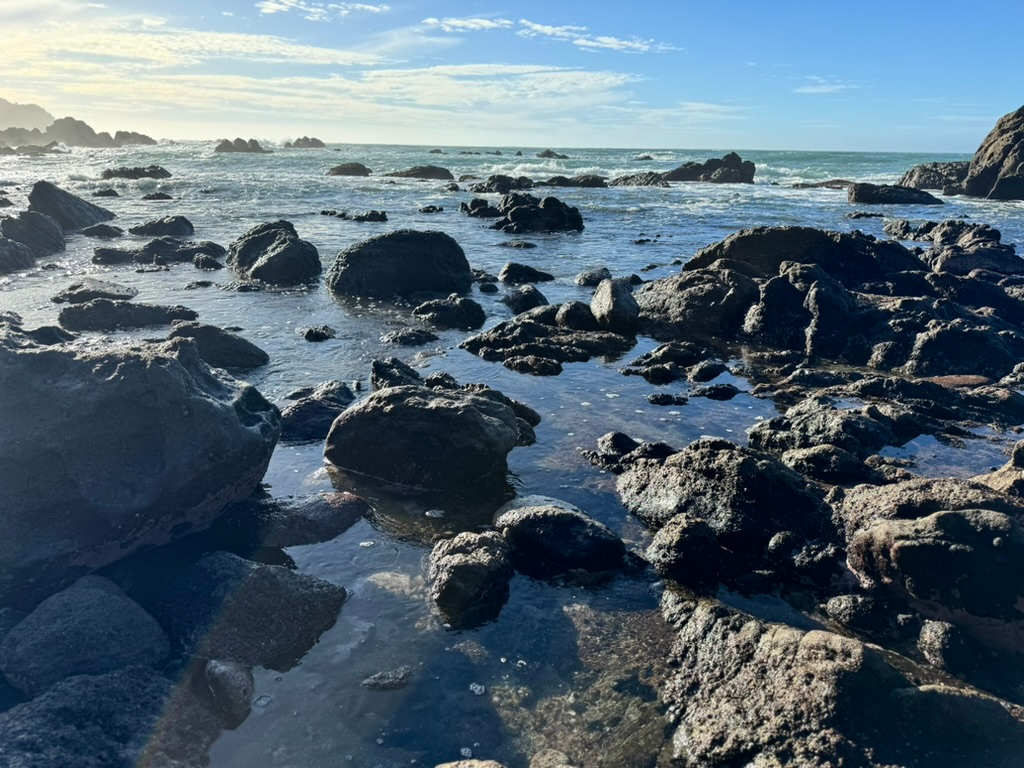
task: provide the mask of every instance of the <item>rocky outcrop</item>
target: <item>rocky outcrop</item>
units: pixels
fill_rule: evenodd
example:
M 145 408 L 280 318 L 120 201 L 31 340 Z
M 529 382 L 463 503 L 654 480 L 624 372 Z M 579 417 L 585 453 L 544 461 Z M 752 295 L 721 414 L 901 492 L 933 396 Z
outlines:
M 758 287 L 750 277 L 736 270 L 704 270 L 698 269 L 675 275 L 640 286 L 633 294 L 640 309 L 640 329 L 658 339 L 727 337 L 735 334 L 741 326 L 748 310 L 757 299 Z
M 106 180 L 117 178 L 121 178 L 135 180 L 145 178 L 162 179 L 171 178 L 172 174 L 163 167 L 156 165 L 152 165 L 145 167 L 121 167 L 110 169 L 105 169 L 101 174 L 101 179 Z
M 619 187 L 623 186 L 634 187 L 640 186 L 645 187 L 659 187 L 666 188 L 670 186 L 661 173 L 647 171 L 640 173 L 620 176 L 613 179 L 607 185 L 611 187 Z
M 962 220 L 948 220 L 941 222 L 928 221 L 914 226 L 909 221 L 900 219 L 886 222 L 884 232 L 898 239 L 932 242 L 932 248 L 920 257 L 936 272 L 945 272 L 965 276 L 977 269 L 1007 275 L 1024 274 L 1024 261 L 1016 255 L 1014 247 L 1001 242 L 1001 233 L 987 224 L 969 223 Z
M 115 218 L 113 213 L 65 191 L 47 181 L 37 181 L 28 195 L 29 210 L 49 216 L 57 222 L 66 231 L 74 231 Z
M 848 201 L 852 204 L 884 204 L 893 205 L 897 204 L 914 205 L 942 205 L 943 201 L 923 190 L 895 185 L 878 185 L 867 183 L 854 183 L 848 187 Z
M 237 137 L 234 141 L 225 139 L 220 141 L 215 148 L 213 152 L 224 153 L 244 153 L 269 154 L 273 150 L 264 149 L 256 139 L 250 139 L 247 141 Z
M 228 250 L 227 264 L 243 277 L 275 285 L 298 285 L 308 283 L 316 279 L 323 270 L 317 249 L 309 242 L 299 238 L 293 225 L 289 221 L 280 220 L 255 226 L 231 244 Z
M 963 184 L 963 192 L 968 195 L 996 200 L 1024 200 L 1024 106 L 1017 110 L 1002 117 L 982 142 L 971 161 L 967 176 Z
M 36 601 L 78 577 L 142 548 L 158 545 L 211 524 L 228 504 L 248 496 L 261 480 L 279 433 L 279 413 L 253 388 L 212 372 L 189 341 L 136 345 L 96 342 L 87 347 L 43 346 L 31 341 L 16 325 L 0 324 L 0 415 L 7 427 L 0 436 L 0 473 L 5 479 L 5 509 L 0 540 L 0 598 L 4 601 Z
M 435 166 L 417 166 L 406 170 L 392 172 L 384 175 L 388 177 L 446 181 L 454 181 L 455 177 L 448 169 Z
M 897 186 L 906 187 L 922 190 L 945 190 L 960 187 L 966 178 L 970 164 L 968 161 L 956 161 L 952 162 L 941 162 L 927 163 L 915 166 L 905 173 L 897 183 Z
M 119 227 L 107 224 L 99 224 L 84 228 L 81 235 L 99 239 L 115 239 L 124 235 L 124 230 Z
M 488 176 L 487 181 L 476 183 L 470 187 L 470 191 L 476 194 L 498 194 L 505 195 L 512 191 L 532 189 L 535 183 L 529 178 L 524 176 L 515 177 L 499 174 Z
M 491 226 L 509 234 L 517 234 L 532 232 L 582 231 L 584 227 L 582 217 L 577 208 L 569 206 L 553 197 L 546 197 L 542 200 L 525 193 L 510 193 L 502 198 L 497 208 L 502 217 Z
M 329 176 L 354 176 L 363 177 L 371 175 L 372 171 L 366 166 L 357 162 L 351 162 L 332 167 L 327 174 Z
M 164 217 L 146 222 L 142 224 L 129 228 L 129 233 L 136 236 L 155 237 L 167 236 L 174 237 L 191 237 L 194 233 L 194 226 L 186 217 L 178 215 Z
M 71 147 L 113 148 L 130 145 L 154 145 L 158 143 L 150 137 L 140 133 L 119 131 L 113 136 L 106 132 L 97 133 L 92 127 L 82 121 L 69 117 L 64 117 L 51 122 L 44 131 L 37 128 L 26 130 L 22 128 L 10 128 L 0 131 L 0 140 L 12 146 L 20 146 L 20 150 L 31 149 L 25 145 L 51 145 L 62 144 Z
M 562 154 L 550 149 L 547 149 L 537 153 L 536 157 L 543 159 L 557 159 L 562 160 L 569 159 L 569 156 Z
M 339 254 L 327 277 L 327 285 L 333 292 L 344 295 L 366 296 L 389 298 L 396 296 L 407 297 L 420 293 L 439 294 L 463 293 L 471 289 L 472 277 L 468 261 L 462 249 L 454 239 L 441 232 L 404 229 L 367 239 L 350 247 Z
M 692 162 L 687 162 L 674 169 L 661 174 L 662 180 L 666 182 L 683 182 L 698 181 L 718 183 L 753 183 L 756 167 L 752 161 L 744 161 L 736 152 L 731 152 L 719 159 L 710 159 L 702 163 Z
M 105 298 L 98 298 L 82 303 L 71 305 L 61 310 L 58 317 L 59 324 L 64 328 L 74 331 L 114 331 L 119 329 L 136 328 L 170 325 L 176 321 L 194 321 L 198 315 L 194 310 L 180 305 L 171 306 L 115 301 Z
M 127 264 L 131 263 L 164 265 L 191 262 L 204 268 L 220 268 L 219 262 L 214 261 L 224 257 L 227 252 L 223 247 L 210 241 L 184 241 L 171 237 L 166 236 L 156 238 L 140 248 L 135 249 L 125 248 L 99 247 L 95 249 L 92 260 L 93 264 Z M 217 263 L 216 267 L 210 263 Z
M 505 283 L 516 285 L 540 282 L 551 281 L 555 279 L 554 275 L 530 266 L 514 262 L 507 262 L 502 268 L 498 276 L 498 280 Z
M 545 181 L 538 182 L 536 186 L 564 187 L 569 188 L 606 188 L 608 185 L 606 178 L 595 174 L 583 174 L 571 177 L 561 176 L 562 175 L 551 177 Z
M 325 143 L 319 139 L 314 137 L 308 137 L 304 136 L 297 139 L 293 142 L 286 142 L 283 148 L 310 149 L 321 149 L 326 147 Z
M 100 298 L 118 301 L 129 301 L 137 296 L 138 290 L 134 288 L 92 278 L 87 277 L 70 285 L 65 289 L 56 294 L 51 300 L 55 303 L 82 304 Z
M 639 326 L 640 308 L 628 285 L 612 280 L 604 280 L 598 285 L 590 304 L 591 314 L 602 329 L 626 336 L 636 333 Z
M 542 292 L 532 285 L 526 284 L 514 288 L 499 300 L 518 315 L 535 308 L 549 304 L 549 302 Z

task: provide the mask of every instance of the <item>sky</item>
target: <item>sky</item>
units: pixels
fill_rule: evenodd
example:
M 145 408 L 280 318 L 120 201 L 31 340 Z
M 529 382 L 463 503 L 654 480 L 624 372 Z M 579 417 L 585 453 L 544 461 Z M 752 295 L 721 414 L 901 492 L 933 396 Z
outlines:
M 0 98 L 41 105 L 55 115 L 81 118 L 98 130 L 137 130 L 161 139 L 251 138 L 276 141 L 310 135 L 332 142 L 478 146 L 764 149 L 866 151 L 973 152 L 998 118 L 1024 104 L 1024 60 L 1015 41 L 1024 19 L 1021 0 L 970 4 L 900 0 L 843 3 L 797 0 L 713 0 L 545 2 L 539 0 L 338 2 L 319 0 L 0 0 Z

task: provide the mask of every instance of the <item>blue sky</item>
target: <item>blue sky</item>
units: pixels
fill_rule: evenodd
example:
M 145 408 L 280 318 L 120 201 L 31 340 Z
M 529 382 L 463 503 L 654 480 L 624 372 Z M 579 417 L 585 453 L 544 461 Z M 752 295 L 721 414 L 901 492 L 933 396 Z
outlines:
M 340 2 L 313 0 L 0 0 L 5 53 L 0 59 L 0 98 L 40 104 L 59 116 L 73 114 L 100 130 L 135 129 L 160 138 L 206 139 L 240 136 L 277 140 L 311 134 L 330 141 L 486 146 L 778 149 L 972 152 L 998 117 L 1024 104 L 1024 58 L 1010 48 L 1024 19 L 1022 3 L 861 2 L 854 4 L 811 2 L 578 2 Z M 1000 40 L 999 29 L 1014 30 Z

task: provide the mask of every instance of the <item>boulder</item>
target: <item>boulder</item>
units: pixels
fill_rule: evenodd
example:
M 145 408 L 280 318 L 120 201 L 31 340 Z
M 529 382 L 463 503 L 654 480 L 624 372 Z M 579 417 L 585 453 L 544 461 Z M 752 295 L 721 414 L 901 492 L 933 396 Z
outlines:
M 372 360 L 370 378 L 373 391 L 390 387 L 421 384 L 422 380 L 418 372 L 410 366 L 395 357 Z
M 115 218 L 111 211 L 97 206 L 46 181 L 37 181 L 28 195 L 29 210 L 50 216 L 66 231 L 74 231 Z
M 939 162 L 927 163 L 915 166 L 905 173 L 897 183 L 897 186 L 925 190 L 942 190 L 961 186 L 967 177 L 970 161 L 954 161 L 952 162 Z
M 174 199 L 174 197 L 168 193 L 164 192 L 154 192 L 144 195 L 141 199 L 145 201 L 169 201 Z
M 11 240 L 0 236 L 0 275 L 31 268 L 35 264 L 36 256 L 30 247 L 22 243 Z
M 231 244 L 228 251 L 227 262 L 242 277 L 276 285 L 298 285 L 308 283 L 316 278 L 323 270 L 317 249 L 310 243 L 299 238 L 294 227 L 289 221 L 279 221 L 257 225 Z
M 550 575 L 572 571 L 605 572 L 620 569 L 626 551 L 622 540 L 605 525 L 579 510 L 564 506 L 544 505 L 514 507 L 498 514 L 493 523 L 495 529 L 501 532 L 511 548 L 517 567 L 531 574 Z
M 213 152 L 224 153 L 245 153 L 268 154 L 273 151 L 264 149 L 256 139 L 250 139 L 247 141 L 237 137 L 234 141 L 225 139 L 220 141 L 215 148 Z
M 923 190 L 895 185 L 878 185 L 867 183 L 854 183 L 848 187 L 848 201 L 852 204 L 894 204 L 917 205 L 940 205 L 944 202 Z
M 286 142 L 285 148 L 310 149 L 321 149 L 326 147 L 325 143 L 320 139 L 313 137 L 302 136 L 293 142 Z
M 321 384 L 308 395 L 296 400 L 283 409 L 281 414 L 282 428 L 281 439 L 290 442 L 323 440 L 327 435 L 334 421 L 355 399 L 355 395 L 346 383 L 338 381 L 329 381 Z
M 602 329 L 628 336 L 636 333 L 639 327 L 640 308 L 628 285 L 620 281 L 604 280 L 598 286 L 590 303 L 591 313 Z
M 489 531 L 484 533 L 464 532 L 435 544 L 429 556 L 428 577 L 430 584 L 430 596 L 447 624 L 456 629 L 468 629 L 496 618 L 509 596 L 509 583 L 514 573 L 510 558 L 510 548 L 499 533 Z
M 81 304 L 100 298 L 116 301 L 128 301 L 136 297 L 139 291 L 135 288 L 87 277 L 72 284 L 54 296 L 51 300 L 55 303 Z
M 358 496 L 342 492 L 327 492 L 294 497 L 247 500 L 231 506 L 209 532 L 210 538 L 224 542 L 235 550 L 256 551 L 267 548 L 284 548 L 309 545 L 330 541 L 343 534 L 372 511 L 367 502 Z
M 106 298 L 98 298 L 79 304 L 73 304 L 61 310 L 58 316 L 58 322 L 63 328 L 74 331 L 112 331 L 120 329 L 170 325 L 176 321 L 194 321 L 198 315 L 194 310 L 180 305 L 170 306 L 145 304 L 111 300 Z
M 482 306 L 472 299 L 452 294 L 445 299 L 436 299 L 425 302 L 414 308 L 413 314 L 425 322 L 441 328 L 453 328 L 465 330 L 471 330 L 481 327 L 487 318 Z
M 666 188 L 670 186 L 661 173 L 647 171 L 640 173 L 620 176 L 613 179 L 607 185 L 613 187 L 628 186 L 659 187 Z
M 125 248 L 99 247 L 95 249 L 92 260 L 93 264 L 125 264 L 129 263 L 162 265 L 189 262 L 203 264 L 205 268 L 221 268 L 216 260 L 225 256 L 226 250 L 218 244 L 208 241 L 183 241 L 173 237 L 163 236 L 158 237 L 137 249 Z M 212 263 L 217 263 L 218 267 L 211 267 Z
M 530 266 L 514 262 L 507 262 L 502 268 L 498 276 L 498 280 L 502 282 L 515 285 L 539 282 L 551 281 L 555 279 L 553 275 Z
M 542 292 L 532 285 L 531 284 L 521 285 L 509 292 L 500 301 L 507 306 L 517 315 L 528 311 L 531 309 L 550 304 Z
M 964 374 L 975 374 L 997 379 L 1009 373 L 1020 360 L 1017 346 L 1011 344 L 995 329 L 988 326 L 979 326 L 965 319 L 959 318 L 948 323 L 937 320 L 931 322 L 927 329 L 917 334 L 913 346 L 903 370 L 910 375 L 919 377 Z
M 430 491 L 461 490 L 490 481 L 504 480 L 507 455 L 518 442 L 521 429 L 516 411 L 503 401 L 478 392 L 432 390 L 415 384 L 379 389 L 360 403 L 345 410 L 335 421 L 326 440 L 324 456 L 329 463 L 343 470 L 386 484 L 414 490 Z
M 555 320 L 558 327 L 564 329 L 578 331 L 597 331 L 601 328 L 589 305 L 578 301 L 570 301 L 559 305 Z
M 447 181 L 454 181 L 455 177 L 449 170 L 440 167 L 427 165 L 429 166 L 417 166 L 406 170 L 393 172 L 384 175 L 388 177 L 407 178 Z
M 7 426 L 0 436 L 0 475 L 5 478 L 5 509 L 0 529 L 0 602 L 39 600 L 82 575 L 146 547 L 159 545 L 210 525 L 228 505 L 248 496 L 262 479 L 279 432 L 279 413 L 254 388 L 213 372 L 200 358 L 193 343 L 185 340 L 143 345 L 97 341 L 86 347 L 34 344 L 14 325 L 0 324 L 0 419 Z
M 333 328 L 325 324 L 314 326 L 310 326 L 299 330 L 305 340 L 314 343 L 324 342 L 333 339 L 337 336 L 337 331 Z
M 22 211 L 15 217 L 0 217 L 0 237 L 27 246 L 36 258 L 43 258 L 52 254 L 62 252 L 66 249 L 63 229 L 57 221 L 48 215 L 33 211 Z
M 129 228 L 129 233 L 133 235 L 151 237 L 169 236 L 174 237 L 189 237 L 194 234 L 194 226 L 185 216 L 169 216 L 154 220 Z
M 190 656 L 234 662 L 249 666 L 262 666 L 279 671 L 290 669 L 312 646 L 320 635 L 334 624 L 347 595 L 344 587 L 278 566 L 257 564 L 226 552 L 211 552 L 181 570 L 137 587 L 134 596 L 167 630 L 174 648 Z
M 706 521 L 681 512 L 674 516 L 656 533 L 645 554 L 645 558 L 661 576 L 672 579 L 684 585 L 697 586 L 717 582 L 722 566 L 722 554 L 715 531 Z
M 530 189 L 534 187 L 534 182 L 526 176 L 512 177 L 500 174 L 488 176 L 486 181 L 475 184 L 470 187 L 470 191 L 476 194 L 499 194 L 503 195 L 512 191 Z
M 756 167 L 752 161 L 743 161 L 737 153 L 731 152 L 719 159 L 709 159 L 703 163 L 689 162 L 684 163 L 677 168 L 661 174 L 661 179 L 667 182 L 680 181 L 699 181 L 719 183 L 753 183 Z
M 147 167 L 121 167 L 110 169 L 105 169 L 101 175 L 101 179 L 106 180 L 117 178 L 131 179 L 134 180 L 145 178 L 162 179 L 171 178 L 172 174 L 161 166 L 155 165 L 151 165 Z
M 606 266 L 594 269 L 586 270 L 580 273 L 575 277 L 574 281 L 577 285 L 585 287 L 595 287 L 600 284 L 603 280 L 612 279 L 611 273 Z
M 1002 117 L 985 138 L 972 159 L 963 187 L 964 194 L 996 200 L 1024 200 L 1024 106 L 1017 110 Z
M 632 294 L 640 308 L 640 331 L 660 340 L 724 337 L 731 337 L 739 330 L 749 309 L 758 299 L 758 286 L 752 279 L 734 270 L 711 270 L 684 271 L 684 272 L 644 284 Z
M 406 328 L 389 332 L 381 336 L 380 341 L 385 344 L 392 344 L 402 346 L 422 346 L 440 339 L 437 335 L 424 329 L 412 328 Z
M 561 159 L 559 160 L 569 159 L 569 156 L 562 154 L 550 149 L 547 149 L 536 154 L 537 157 L 543 159 Z
M 327 278 L 327 286 L 338 294 L 390 298 L 396 296 L 407 297 L 419 293 L 464 293 L 470 289 L 472 280 L 469 264 L 462 249 L 455 240 L 446 234 L 435 231 L 419 231 L 404 229 L 370 238 L 354 245 L 340 253 Z
M 195 342 L 200 356 L 206 363 L 214 367 L 244 370 L 250 370 L 267 364 L 271 358 L 266 352 L 241 336 L 224 330 L 216 326 L 187 321 L 176 324 L 167 339 L 188 338 Z
M 124 234 L 124 230 L 116 226 L 105 224 L 97 224 L 82 230 L 82 234 L 87 237 L 103 239 L 114 239 L 120 237 Z
M 327 174 L 329 176 L 354 176 L 363 177 L 371 175 L 372 171 L 366 166 L 357 162 L 351 162 L 336 166 L 330 169 Z
M 253 675 L 249 668 L 237 662 L 225 662 L 218 660 L 209 660 L 203 670 L 203 679 L 215 706 L 219 711 L 229 729 L 237 728 L 250 715 L 252 702 L 255 694 L 255 683 Z
M 66 589 L 44 600 L 22 621 L 9 632 L 0 644 L 0 669 L 8 681 L 33 698 L 59 682 L 75 675 L 98 675 L 133 666 L 159 667 L 170 655 L 170 645 L 166 634 L 154 619 L 110 581 L 98 576 L 85 576 Z
M 491 227 L 509 234 L 519 234 L 530 232 L 582 231 L 584 227 L 582 217 L 576 207 L 572 207 L 553 197 L 546 197 L 541 200 L 524 193 L 512 193 L 502 198 L 497 210 L 503 215 Z

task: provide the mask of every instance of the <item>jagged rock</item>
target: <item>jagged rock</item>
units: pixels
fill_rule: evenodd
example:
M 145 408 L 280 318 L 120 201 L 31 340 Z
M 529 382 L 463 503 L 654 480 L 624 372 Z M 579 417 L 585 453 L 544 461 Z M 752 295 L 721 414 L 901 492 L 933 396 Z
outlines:
M 461 297 L 457 294 L 452 294 L 445 299 L 437 299 L 428 301 L 414 308 L 413 314 L 428 323 L 443 328 L 454 328 L 468 330 L 479 328 L 484 324 L 486 317 L 483 307 L 475 301 L 469 298 Z
M 255 138 L 247 141 L 237 137 L 234 141 L 225 139 L 220 141 L 215 148 L 213 152 L 224 153 L 245 153 L 268 154 L 273 151 L 264 149 Z
M 848 201 L 852 204 L 896 204 L 919 205 L 942 205 L 943 201 L 923 190 L 895 185 L 878 185 L 867 183 L 854 183 L 848 187 Z
M 797 472 L 816 481 L 833 484 L 878 483 L 881 479 L 878 473 L 866 465 L 863 460 L 848 451 L 831 444 L 826 444 L 787 450 L 781 456 L 782 463 Z
M 516 285 L 539 282 L 551 281 L 555 279 L 553 275 L 530 266 L 514 262 L 507 262 L 502 268 L 498 276 L 498 280 L 502 282 Z
M 543 182 L 538 182 L 538 186 L 568 187 L 575 188 L 606 188 L 608 185 L 606 178 L 595 174 L 584 174 L 571 177 L 561 176 L 554 176 Z
M 383 359 L 375 359 L 371 364 L 371 385 L 374 391 L 390 387 L 421 384 L 422 380 L 418 372 L 410 366 L 395 357 Z
M 590 304 L 591 311 L 598 324 L 605 330 L 627 336 L 636 333 L 639 326 L 640 308 L 629 287 L 620 281 L 604 280 L 598 285 Z
M 953 162 L 941 162 L 927 163 L 915 166 L 905 173 L 897 183 L 897 186 L 906 187 L 923 190 L 942 190 L 953 187 L 960 187 L 966 179 L 970 165 L 970 161 L 955 161 Z
M 318 138 L 303 136 L 293 142 L 285 142 L 285 148 L 308 149 L 321 149 L 326 147 L 325 143 Z
M 915 376 L 930 376 L 964 374 L 977 374 L 993 378 L 999 378 L 1009 373 L 1020 359 L 1017 348 L 991 327 L 977 325 L 967 320 L 958 318 L 950 322 L 934 321 L 923 331 L 916 336 L 904 369 L 909 374 Z
M 323 440 L 327 435 L 333 422 L 355 399 L 355 395 L 346 383 L 338 381 L 329 381 L 321 384 L 310 394 L 295 401 L 283 409 L 281 415 L 281 439 L 285 441 L 312 441 Z
M 177 323 L 167 339 L 184 338 L 192 339 L 196 344 L 200 357 L 209 365 L 220 368 L 250 370 L 267 364 L 271 358 L 266 352 L 245 338 L 224 330 L 216 326 L 193 322 Z
M 517 315 L 528 311 L 531 309 L 550 304 L 542 292 L 532 285 L 527 284 L 519 286 L 502 297 L 501 302 L 510 308 Z
M 168 236 L 173 237 L 189 237 L 194 234 L 194 226 L 185 216 L 169 216 L 149 221 L 141 225 L 130 227 L 128 231 L 132 235 L 152 237 Z
M 99 298 L 84 303 L 71 305 L 61 310 L 58 316 L 58 323 L 64 328 L 74 331 L 113 331 L 119 329 L 169 325 L 178 320 L 195 320 L 198 315 L 194 310 L 179 305 L 173 306 L 142 304 Z
M 300 330 L 304 339 L 307 341 L 316 343 L 330 340 L 336 337 L 337 333 L 336 330 L 326 325 L 319 325 L 317 326 L 311 326 Z
M 174 199 L 174 197 L 168 193 L 164 192 L 154 192 L 144 195 L 141 199 L 145 201 L 169 201 Z
M 385 344 L 393 344 L 403 346 L 420 346 L 440 339 L 437 335 L 429 331 L 422 329 L 407 328 L 390 332 L 382 336 L 380 340 Z
M 350 162 L 333 167 L 328 171 L 327 175 L 332 176 L 358 176 L 363 177 L 371 175 L 372 171 L 366 166 L 357 162 Z
M 717 582 L 722 566 L 722 555 L 714 529 L 705 521 L 681 512 L 674 516 L 658 531 L 645 553 L 645 557 L 660 575 L 686 585 L 699 585 Z
M 963 187 L 964 194 L 996 200 L 1024 200 L 1024 106 L 1017 110 L 1002 117 L 983 141 L 972 159 Z
M 228 728 L 236 728 L 246 720 L 251 711 L 251 706 L 255 691 L 255 682 L 251 671 L 245 665 L 234 662 L 226 662 L 218 660 L 208 660 L 203 671 L 204 680 L 214 704 L 219 710 Z
M 170 655 L 170 645 L 166 634 L 154 619 L 110 581 L 98 576 L 85 576 L 66 589 L 44 600 L 22 621 L 9 632 L 0 644 L 0 668 L 7 680 L 33 698 L 57 683 L 75 675 L 98 675 L 133 666 L 156 668 Z
M 662 179 L 667 182 L 680 181 L 698 181 L 722 183 L 752 183 L 756 170 L 755 164 L 750 161 L 743 161 L 737 153 L 731 152 L 719 159 L 710 159 L 702 163 L 690 162 L 684 163 L 675 169 L 661 174 Z
M 468 203 L 464 202 L 460 203 L 460 210 L 471 217 L 480 218 L 501 218 L 501 212 L 496 208 L 489 204 L 487 200 L 480 198 L 475 198 Z
M 35 264 L 36 256 L 30 246 L 0 236 L 0 275 L 30 268 Z
M 145 178 L 162 179 L 171 178 L 172 174 L 163 167 L 156 165 L 152 165 L 145 167 L 121 167 L 110 169 L 105 169 L 101 175 L 101 179 L 106 180 L 117 178 L 131 179 L 134 180 Z
M 54 296 L 51 301 L 58 303 L 81 304 L 100 298 L 118 301 L 128 301 L 136 297 L 138 293 L 138 289 L 87 277 L 72 284 Z
M 404 229 L 370 238 L 354 245 L 340 253 L 327 278 L 329 289 L 340 294 L 390 298 L 396 295 L 406 297 L 419 293 L 464 293 L 470 289 L 472 280 L 469 264 L 462 249 L 454 239 L 441 232 Z
M 389 690 L 398 690 L 405 687 L 412 676 L 412 668 L 408 666 L 403 666 L 396 669 L 380 672 L 372 675 L 361 682 L 360 685 L 367 688 L 380 691 Z
M 944 621 L 928 621 L 924 621 L 917 642 L 917 648 L 929 663 L 938 668 L 956 674 L 970 673 L 977 665 L 981 649 L 954 625 Z
M 321 273 L 322 267 L 317 249 L 310 243 L 299 238 L 294 227 L 289 221 L 278 221 L 257 225 L 230 245 L 226 262 L 244 278 L 277 285 L 296 285 L 311 282 Z
M 212 552 L 204 555 L 192 565 L 137 588 L 134 596 L 167 629 L 174 647 L 191 656 L 235 662 L 282 671 L 290 669 L 335 621 L 348 593 L 343 587 L 278 566 L 257 564 L 226 552 Z
M 995 491 L 1016 496 L 1024 496 L 1024 442 L 1019 442 L 1014 445 L 1011 457 L 1008 462 L 998 469 L 990 473 L 977 476 L 971 480 L 984 484 Z
M 125 264 L 129 263 L 161 265 L 190 262 L 194 263 L 204 257 L 203 268 L 221 268 L 221 266 L 212 267 L 210 263 L 226 255 L 226 250 L 218 244 L 208 241 L 184 241 L 168 236 L 156 238 L 138 249 L 101 247 L 95 249 L 92 260 L 93 264 Z
M 486 181 L 475 184 L 470 187 L 470 191 L 476 194 L 481 194 L 494 193 L 503 195 L 516 190 L 521 190 L 532 189 L 534 186 L 534 182 L 526 176 L 512 177 L 500 174 L 496 174 L 488 177 Z
M 445 621 L 455 629 L 470 628 L 495 618 L 509 597 L 509 582 L 514 574 L 508 545 L 499 533 L 490 531 L 482 533 L 463 532 L 450 539 L 439 541 L 429 555 L 428 576 L 431 597 Z
M 649 171 L 636 174 L 632 174 L 616 177 L 609 182 L 608 186 L 613 187 L 627 186 L 634 187 L 659 187 L 666 188 L 670 186 L 661 173 L 651 172 Z
M 569 159 L 568 155 L 564 155 L 550 149 L 547 149 L 535 155 L 539 158 L 544 159 Z
M 279 413 L 253 388 L 211 371 L 189 340 L 140 345 L 97 341 L 82 349 L 64 345 L 38 346 L 15 326 L 0 323 L 0 420 L 7 426 L 0 436 L 0 476 L 5 478 L 4 534 L 0 539 L 0 602 L 39 600 L 76 578 L 146 547 L 156 546 L 210 525 L 228 505 L 251 494 L 263 476 L 279 432 Z
M 57 221 L 48 215 L 33 211 L 20 211 L 17 217 L 0 217 L 0 237 L 20 244 L 29 248 L 36 258 L 44 258 L 55 253 L 63 252 L 66 248 L 63 229 Z
M 577 208 L 569 206 L 553 197 L 546 197 L 541 200 L 524 193 L 510 193 L 502 198 L 498 208 L 503 216 L 491 226 L 509 234 L 519 234 L 527 232 L 581 231 L 584 227 L 582 217 Z
M 494 520 L 494 527 L 503 534 L 512 549 L 517 567 L 530 573 L 551 574 L 577 570 L 600 572 L 615 570 L 621 566 L 626 551 L 622 540 L 603 524 L 578 510 L 557 506 L 548 505 L 517 507 L 501 513 Z
M 750 306 L 758 299 L 758 288 L 752 279 L 734 270 L 712 270 L 687 271 L 640 286 L 633 295 L 640 308 L 640 331 L 659 339 L 730 337 L 738 331 Z
M 120 197 L 119 193 L 115 189 L 111 188 L 105 188 L 95 192 L 93 196 L 96 197 Z
M 115 218 L 114 214 L 110 211 L 95 205 L 46 181 L 37 181 L 28 195 L 29 210 L 50 216 L 66 231 L 74 231 Z
M 407 178 L 447 181 L 454 181 L 454 175 L 447 169 L 435 166 L 417 166 L 406 170 L 393 172 L 384 175 L 388 177 Z

